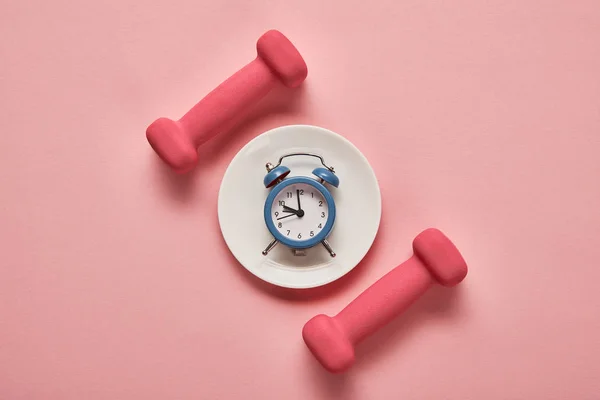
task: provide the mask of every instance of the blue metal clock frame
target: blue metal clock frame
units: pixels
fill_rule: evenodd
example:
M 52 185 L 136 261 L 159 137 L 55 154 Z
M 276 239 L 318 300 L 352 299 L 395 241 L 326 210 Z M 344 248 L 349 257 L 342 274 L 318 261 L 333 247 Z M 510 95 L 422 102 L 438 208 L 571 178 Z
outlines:
M 326 239 L 329 235 L 335 223 L 336 213 L 335 203 L 333 197 L 328 189 L 322 184 L 316 180 L 302 176 L 288 178 L 274 186 L 268 196 L 265 202 L 264 213 L 265 222 L 269 230 L 275 239 L 287 246 L 296 249 L 306 249 L 314 246 Z M 318 190 L 323 196 L 328 205 L 328 217 L 325 225 L 319 233 L 313 237 L 304 241 L 300 240 L 292 240 L 279 232 L 276 227 L 271 216 L 272 204 L 279 193 L 288 186 L 299 183 L 307 184 Z

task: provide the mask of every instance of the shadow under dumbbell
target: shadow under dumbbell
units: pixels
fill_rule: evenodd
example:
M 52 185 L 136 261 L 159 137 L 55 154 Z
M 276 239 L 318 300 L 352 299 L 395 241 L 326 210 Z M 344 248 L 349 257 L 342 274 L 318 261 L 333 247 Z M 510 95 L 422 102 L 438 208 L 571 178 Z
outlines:
M 355 388 L 359 383 L 355 380 L 351 370 L 343 374 L 332 374 L 326 371 L 313 356 L 307 348 L 305 348 L 302 368 L 309 371 L 310 377 L 310 384 L 315 387 L 319 394 L 317 398 L 336 399 L 351 400 L 359 398 L 355 392 Z
M 199 170 L 195 169 L 186 174 L 177 174 L 156 155 L 155 153 L 150 154 L 153 160 L 153 165 L 157 179 L 157 180 L 166 193 L 166 197 L 170 198 L 175 202 L 185 204 L 189 202 L 193 197 L 195 189 L 195 182 L 198 176 Z

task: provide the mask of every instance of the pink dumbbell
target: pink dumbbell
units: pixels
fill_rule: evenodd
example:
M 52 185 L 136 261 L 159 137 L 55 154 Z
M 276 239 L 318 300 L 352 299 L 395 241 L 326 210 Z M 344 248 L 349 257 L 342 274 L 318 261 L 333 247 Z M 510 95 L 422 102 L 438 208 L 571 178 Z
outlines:
M 216 135 L 227 130 L 246 109 L 268 93 L 279 81 L 291 88 L 299 86 L 307 77 L 307 67 L 302 57 L 292 43 L 280 31 L 272 30 L 262 35 L 257 42 L 257 58 L 251 62 L 225 81 L 205 97 L 178 121 L 174 121 L 167 118 L 160 118 L 147 127 L 146 136 L 151 146 L 162 159 L 177 172 L 184 173 L 193 169 L 198 160 L 197 147 Z
M 453 286 L 461 282 L 467 274 L 467 266 L 462 256 L 449 239 L 437 229 L 428 229 L 419 234 L 413 241 L 414 254 L 411 258 L 392 270 L 367 289 L 338 314 L 333 318 L 321 314 L 308 321 L 303 329 L 303 339 L 310 350 L 322 365 L 331 372 L 341 372 L 349 368 L 354 362 L 354 346 L 402 312 L 423 294 L 433 283 L 437 282 L 445 286 Z

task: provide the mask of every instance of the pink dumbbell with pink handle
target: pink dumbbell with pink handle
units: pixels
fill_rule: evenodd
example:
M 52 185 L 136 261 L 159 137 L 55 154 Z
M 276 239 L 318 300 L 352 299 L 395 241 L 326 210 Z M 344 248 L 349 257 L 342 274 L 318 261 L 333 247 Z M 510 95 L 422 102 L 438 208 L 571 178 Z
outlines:
M 337 315 L 333 317 L 318 315 L 307 322 L 302 333 L 306 345 L 322 365 L 331 372 L 343 372 L 354 363 L 354 346 L 387 323 L 410 306 L 416 300 L 435 282 L 445 286 L 453 286 L 461 282 L 467 274 L 467 266 L 463 258 L 455 246 L 443 233 L 436 229 L 428 229 L 419 234 L 413 241 L 414 256 L 395 268 L 369 287 Z
M 197 148 L 217 134 L 225 131 L 233 125 L 238 117 L 250 106 L 266 95 L 279 81 L 291 88 L 299 86 L 307 77 L 307 67 L 302 57 L 292 43 L 280 31 L 272 30 L 262 35 L 257 42 L 257 57 L 207 95 L 177 122 L 166 118 L 159 118 L 147 128 L 146 135 L 149 143 L 162 160 L 176 171 L 182 173 L 190 171 L 196 165 L 198 158 Z

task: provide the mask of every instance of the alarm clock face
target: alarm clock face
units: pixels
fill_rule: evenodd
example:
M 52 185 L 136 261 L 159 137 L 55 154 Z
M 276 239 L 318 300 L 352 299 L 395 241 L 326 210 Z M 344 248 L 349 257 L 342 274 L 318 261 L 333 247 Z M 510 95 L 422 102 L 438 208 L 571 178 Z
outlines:
M 267 199 L 265 206 L 265 220 L 273 236 L 284 244 L 294 248 L 307 248 L 315 245 L 327 237 L 333 226 L 335 218 L 335 205 L 332 197 L 326 187 L 317 181 L 306 177 L 297 177 L 286 179 L 275 187 Z

